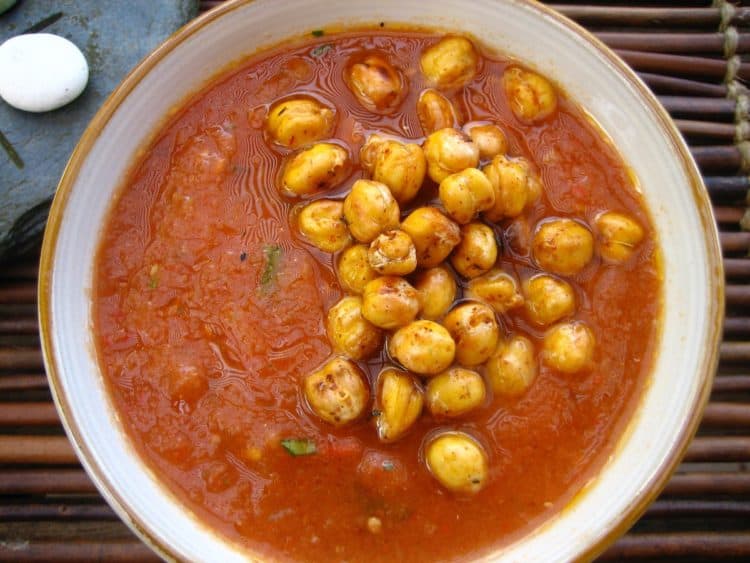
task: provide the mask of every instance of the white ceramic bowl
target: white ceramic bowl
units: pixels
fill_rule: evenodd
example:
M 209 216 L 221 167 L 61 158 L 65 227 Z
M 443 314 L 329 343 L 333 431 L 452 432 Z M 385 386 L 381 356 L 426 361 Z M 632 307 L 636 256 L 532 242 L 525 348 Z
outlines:
M 328 0 L 324 2 L 260 0 L 231 2 L 189 24 L 148 57 L 124 81 L 94 118 L 69 162 L 53 204 L 42 253 L 39 296 L 44 355 L 52 390 L 68 434 L 81 460 L 103 495 L 126 523 L 163 557 L 197 561 L 240 561 L 249 556 L 213 533 L 176 500 L 146 467 L 129 442 L 106 391 L 95 356 L 91 328 L 91 292 L 94 253 L 107 211 L 131 161 L 169 110 L 231 62 L 262 48 L 315 29 L 388 21 L 468 32 L 485 44 L 518 59 L 552 78 L 598 122 L 636 174 L 652 215 L 664 253 L 665 286 L 663 330 L 653 373 L 637 409 L 612 457 L 599 474 L 564 511 L 527 536 L 487 559 L 521 561 L 557 561 L 592 558 L 628 528 L 665 484 L 694 434 L 709 392 L 716 363 L 723 312 L 723 277 L 720 249 L 707 195 L 693 160 L 668 115 L 630 69 L 591 35 L 543 6 L 521 0 L 377 0 Z

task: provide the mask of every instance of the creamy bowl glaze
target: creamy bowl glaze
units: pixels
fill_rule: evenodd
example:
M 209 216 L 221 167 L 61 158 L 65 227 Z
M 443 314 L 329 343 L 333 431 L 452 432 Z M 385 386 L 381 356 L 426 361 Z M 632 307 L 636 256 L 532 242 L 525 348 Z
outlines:
M 709 392 L 716 361 L 723 310 L 723 276 L 719 246 L 708 198 L 693 160 L 668 115 L 630 69 L 588 33 L 544 7 L 524 1 L 433 2 L 428 15 L 420 2 L 330 2 L 320 5 L 297 2 L 257 2 L 230 2 L 183 28 L 131 73 L 98 113 L 81 140 L 62 179 L 50 217 L 42 255 L 39 296 L 44 355 L 54 397 L 70 437 L 86 469 L 117 513 L 150 545 L 166 558 L 198 560 L 244 560 L 248 554 L 231 545 L 194 517 L 158 481 L 131 446 L 114 409 L 98 366 L 91 329 L 91 295 L 95 251 L 110 203 L 135 158 L 168 112 L 225 66 L 256 51 L 319 28 L 332 29 L 386 22 L 459 31 L 475 37 L 483 44 L 524 63 L 551 78 L 596 121 L 637 177 L 662 247 L 664 274 L 663 332 L 652 375 L 637 408 L 614 453 L 596 478 L 559 514 L 522 539 L 488 556 L 488 560 L 563 560 L 591 558 L 627 529 L 666 483 L 696 429 Z

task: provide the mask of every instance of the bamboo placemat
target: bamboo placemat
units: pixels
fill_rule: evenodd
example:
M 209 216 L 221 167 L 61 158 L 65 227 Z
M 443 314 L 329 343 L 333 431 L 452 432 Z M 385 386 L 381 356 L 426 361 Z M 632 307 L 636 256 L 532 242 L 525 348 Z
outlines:
M 737 3 L 684 0 L 680 2 L 612 1 L 585 6 L 571 2 L 554 4 L 557 9 L 589 28 L 619 53 L 655 91 L 687 139 L 704 176 L 720 228 L 727 283 L 727 311 L 718 377 L 700 429 L 676 475 L 642 519 L 601 558 L 608 560 L 663 560 L 750 559 L 750 292 L 750 216 L 747 212 L 750 164 L 750 98 L 745 84 L 750 77 L 750 8 Z M 77 461 L 61 427 L 48 390 L 39 345 L 36 309 L 37 255 L 0 267 L 0 561 L 157 561 L 156 557 L 136 538 L 103 501 Z M 204 11 L 222 2 L 205 0 L 200 3 Z

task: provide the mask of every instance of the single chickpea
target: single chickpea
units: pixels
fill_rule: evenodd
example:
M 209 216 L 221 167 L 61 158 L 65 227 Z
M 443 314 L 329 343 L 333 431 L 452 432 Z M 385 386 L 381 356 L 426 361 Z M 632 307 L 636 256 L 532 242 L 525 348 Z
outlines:
M 536 73 L 516 67 L 511 67 L 505 70 L 503 77 L 503 86 L 512 111 L 519 120 L 530 122 L 538 122 L 550 116 L 557 109 L 557 95 L 553 86 L 547 79 Z
M 431 84 L 441 89 L 458 88 L 464 85 L 473 79 L 478 69 L 479 57 L 471 41 L 463 37 L 445 37 L 428 48 L 422 54 L 420 60 L 421 71 Z
M 593 256 L 593 237 L 588 228 L 576 221 L 569 219 L 554 219 L 542 222 L 536 229 L 532 242 L 532 251 L 534 258 L 541 268 L 559 275 L 574 275 L 581 271 L 591 260 Z
M 508 143 L 505 135 L 501 128 L 496 125 L 491 123 L 472 122 L 464 125 L 463 129 L 470 137 L 472 141 L 477 147 L 479 151 L 480 159 L 485 160 L 491 159 L 498 155 L 506 154 L 508 150 Z
M 401 229 L 411 237 L 416 249 L 418 266 L 426 268 L 435 267 L 444 261 L 461 240 L 460 228 L 455 223 L 434 207 L 421 207 L 416 209 L 405 218 L 401 225 Z
M 417 320 L 401 328 L 391 337 L 388 348 L 389 354 L 407 369 L 415 373 L 426 375 L 438 374 L 448 368 L 453 361 L 456 349 L 455 343 L 447 330 L 442 326 L 432 321 L 426 320 Z
M 488 478 L 488 461 L 486 453 L 477 440 L 464 432 L 443 432 L 429 440 L 425 447 L 424 456 L 427 467 L 430 472 L 443 487 L 455 493 L 468 494 L 475 494 L 483 488 Z
M 516 335 L 507 341 L 501 341 L 493 354 L 488 360 L 486 366 L 486 374 L 495 394 L 507 396 L 518 396 L 525 392 L 534 380 L 538 370 L 533 344 L 528 338 Z
M 454 277 L 445 267 L 439 266 L 421 272 L 416 281 L 415 286 L 419 297 L 421 317 L 430 320 L 436 320 L 442 317 L 449 309 L 456 297 L 457 287 Z
M 543 341 L 542 360 L 549 366 L 561 372 L 570 374 L 578 372 L 587 367 L 592 362 L 595 346 L 595 338 L 591 330 L 585 323 L 578 321 L 571 321 L 558 324 L 552 327 L 546 334 Z
M 399 276 L 406 275 L 414 271 L 417 266 L 416 249 L 409 235 L 402 230 L 390 230 L 381 234 L 371 243 L 368 254 L 368 258 L 371 268 L 380 274 Z
M 457 114 L 453 105 L 447 98 L 436 90 L 432 89 L 426 89 L 421 93 L 417 103 L 417 114 L 424 134 L 428 135 L 440 129 L 455 127 L 458 123 Z
M 356 294 L 362 294 L 367 283 L 379 277 L 377 273 L 370 266 L 368 256 L 369 249 L 367 245 L 361 244 L 355 244 L 345 249 L 340 256 L 337 265 L 338 278 L 344 288 L 349 291 Z
M 426 172 L 426 160 L 422 149 L 419 145 L 411 143 L 402 143 L 398 141 L 383 138 L 373 133 L 360 151 L 360 159 L 363 166 L 371 175 L 373 180 L 380 182 L 388 186 L 397 202 L 401 204 L 409 203 L 417 194 L 423 183 Z
M 282 101 L 276 104 L 270 109 L 267 119 L 267 129 L 271 138 L 280 145 L 294 149 L 331 136 L 335 119 L 335 112 L 316 100 L 308 98 L 295 98 Z
M 546 326 L 575 313 L 576 302 L 574 289 L 565 281 L 547 274 L 538 274 L 528 279 L 524 284 L 524 293 L 526 297 L 525 303 L 527 315 L 531 321 L 540 326 Z
M 379 439 L 384 442 L 392 442 L 403 436 L 413 425 L 422 413 L 424 401 L 422 388 L 414 376 L 407 372 L 392 368 L 387 368 L 380 373 L 377 379 L 376 410 L 378 414 L 376 418 L 376 426 Z
M 286 162 L 283 169 L 281 180 L 281 188 L 284 193 L 291 196 L 307 196 L 330 189 L 342 183 L 350 173 L 350 159 L 347 150 L 338 145 L 330 143 L 318 143 L 291 156 Z
M 467 168 L 462 171 L 448 176 L 441 181 L 439 187 L 439 197 L 448 215 L 456 222 L 460 224 L 465 224 L 471 221 L 481 212 L 493 208 L 495 201 L 495 191 L 487 177 L 479 170 L 475 168 Z
M 464 132 L 451 128 L 444 128 L 430 134 L 424 142 L 423 149 L 427 164 L 427 173 L 432 180 L 439 183 L 449 175 L 463 170 L 467 168 L 475 168 L 479 162 L 479 149 Z
M 359 418 L 365 411 L 370 398 L 369 387 L 362 371 L 352 361 L 342 358 L 336 357 L 306 377 L 303 387 L 307 403 L 315 414 L 323 420 L 335 426 L 342 426 Z
M 541 184 L 532 172 L 529 162 L 522 157 L 510 158 L 504 155 L 498 155 L 487 165 L 483 168 L 483 172 L 489 180 L 495 191 L 495 204 L 484 213 L 486 219 L 495 222 L 507 217 L 514 218 L 521 214 L 528 203 L 536 200 L 539 196 Z
M 477 408 L 484 402 L 486 395 L 485 384 L 483 379 L 477 372 L 459 367 L 454 367 L 430 379 L 425 390 L 425 399 L 428 410 L 435 416 L 450 417 L 458 417 Z
M 374 325 L 387 330 L 395 329 L 408 324 L 415 319 L 419 309 L 418 293 L 407 281 L 399 277 L 389 276 L 382 276 L 368 283 L 364 288 L 362 313 L 364 317 Z
M 595 221 L 597 232 L 597 245 L 599 253 L 606 260 L 617 263 L 624 262 L 633 254 L 634 250 L 642 240 L 644 236 L 643 228 L 633 219 L 624 214 L 615 212 L 608 212 L 598 215 Z
M 362 317 L 362 299 L 357 296 L 346 296 L 329 310 L 326 320 L 326 328 L 329 339 L 335 351 L 355 360 L 360 360 L 368 358 L 381 348 L 383 339 L 382 331 Z
M 490 270 L 496 263 L 498 252 L 497 243 L 492 229 L 481 223 L 474 222 L 461 227 L 461 240 L 451 256 L 451 263 L 459 274 L 469 279 L 474 278 Z
M 354 238 L 361 242 L 369 243 L 381 233 L 398 227 L 400 214 L 399 207 L 387 186 L 379 182 L 368 180 L 357 180 L 352 187 L 351 191 L 344 200 L 343 211 L 345 219 Z
M 350 65 L 345 75 L 345 81 L 352 92 L 361 104 L 370 111 L 383 112 L 394 109 L 401 101 L 405 92 L 405 85 L 401 76 L 394 66 L 379 55 L 369 54 L 362 60 Z
M 299 214 L 297 220 L 300 233 L 311 243 L 322 251 L 334 253 L 346 247 L 352 240 L 344 218 L 342 202 L 328 199 L 320 199 L 306 205 Z
M 485 304 L 476 302 L 470 302 L 459 305 L 448 313 L 443 320 L 443 324 L 446 328 L 455 342 L 456 352 L 455 356 L 458 363 L 467 367 L 477 366 L 485 362 L 496 349 L 500 334 L 499 327 L 493 310 Z
M 510 310 L 523 305 L 524 299 L 519 290 L 518 285 L 514 277 L 509 274 L 498 269 L 493 269 L 485 274 L 470 281 L 467 289 L 466 296 L 485 303 L 498 313 L 503 314 Z

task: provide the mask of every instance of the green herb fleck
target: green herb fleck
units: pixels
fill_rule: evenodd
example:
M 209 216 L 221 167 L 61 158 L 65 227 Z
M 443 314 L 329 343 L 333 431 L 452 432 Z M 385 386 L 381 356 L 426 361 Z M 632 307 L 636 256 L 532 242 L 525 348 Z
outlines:
M 158 286 L 158 279 L 155 275 L 151 275 L 149 279 L 148 285 L 150 289 L 156 289 Z
M 275 282 L 280 264 L 282 255 L 282 248 L 277 244 L 273 244 L 271 245 L 265 245 L 263 251 L 266 262 L 264 270 L 261 277 L 261 287 L 264 289 L 268 289 L 271 284 Z
M 323 44 L 318 46 L 313 49 L 312 50 L 310 54 L 311 56 L 316 58 L 322 56 L 332 48 L 332 45 L 328 44 Z
M 22 34 L 28 34 L 37 33 L 45 29 L 56 22 L 64 16 L 63 12 L 56 12 L 32 25 L 23 31 L 22 30 Z
M 382 463 L 383 470 L 390 472 L 394 470 L 396 468 L 395 467 L 392 461 L 387 460 Z
M 371 417 L 377 417 L 381 416 L 382 412 L 381 411 L 377 409 L 373 409 L 371 413 Z
M 317 453 L 317 448 L 315 442 L 310 439 L 296 439 L 287 439 L 281 440 L 281 446 L 293 457 L 309 455 Z
M 0 144 L 16 167 L 20 169 L 24 169 L 24 163 L 20 156 L 15 149 L 11 143 L 4 134 L 0 130 Z
M 311 32 L 314 37 L 321 37 L 323 36 L 325 32 L 321 29 L 316 29 L 318 30 L 314 30 Z

